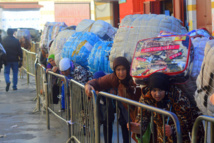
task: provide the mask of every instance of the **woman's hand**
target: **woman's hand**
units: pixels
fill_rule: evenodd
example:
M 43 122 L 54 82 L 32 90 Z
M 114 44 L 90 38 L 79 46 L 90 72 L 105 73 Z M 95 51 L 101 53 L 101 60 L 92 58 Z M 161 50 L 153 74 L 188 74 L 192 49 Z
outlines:
M 53 72 L 56 73 L 58 69 L 57 65 L 56 67 L 55 65 L 52 69 Z
M 46 73 L 48 73 L 48 71 L 52 70 L 50 69 L 46 69 Z
M 140 134 L 140 124 L 139 123 L 131 122 L 130 121 L 130 126 L 129 128 L 129 123 L 127 123 L 127 129 L 129 130 L 130 128 L 131 132 L 138 134 Z
M 214 95 L 213 93 L 210 97 L 210 101 L 214 106 Z
M 85 87 L 85 92 L 86 94 L 89 98 L 93 96 L 92 95 L 91 90 L 94 90 L 93 86 L 89 85 L 91 84 L 86 84 Z
M 168 138 L 169 137 L 172 135 L 172 129 L 170 125 L 165 125 L 165 134 Z M 163 132 L 164 132 L 164 131 L 163 130 Z

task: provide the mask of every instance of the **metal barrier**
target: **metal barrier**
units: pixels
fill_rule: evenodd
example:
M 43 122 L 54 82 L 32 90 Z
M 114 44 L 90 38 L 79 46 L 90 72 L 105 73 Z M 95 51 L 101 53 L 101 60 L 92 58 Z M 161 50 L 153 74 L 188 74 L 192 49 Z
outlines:
M 171 118 L 176 128 L 177 136 L 177 143 L 182 143 L 182 138 L 180 126 L 180 123 L 177 117 L 174 113 L 151 106 L 134 101 L 129 99 L 114 95 L 109 93 L 103 92 L 99 92 L 96 103 L 97 105 L 97 109 L 100 109 L 100 101 L 102 96 L 107 98 L 106 103 L 107 106 L 109 104 L 109 100 L 107 99 L 112 99 L 116 101 L 116 106 L 117 116 L 118 118 L 118 102 L 122 102 L 128 104 L 128 114 L 129 116 L 130 109 L 130 105 L 132 105 L 136 107 L 140 107 L 142 112 L 142 109 L 145 109 L 150 111 L 151 113 L 151 131 L 154 131 L 154 122 L 153 111 L 162 115 L 164 131 L 164 135 L 163 142 L 166 142 L 165 135 L 165 117 L 167 116 Z M 100 129 L 98 126 L 98 132 L 97 130 L 98 135 L 96 137 L 97 142 L 95 143 L 99 143 L 100 141 Z M 117 143 L 119 143 L 119 134 L 118 119 L 117 122 Z M 131 132 L 129 129 L 129 142 L 131 143 Z M 107 109 L 107 126 L 108 124 L 108 107 Z M 128 115 L 128 122 L 130 128 L 130 118 Z M 155 142 L 154 139 L 154 134 L 153 132 L 152 137 L 153 142 Z M 100 118 L 99 114 L 98 117 L 98 121 L 99 123 Z M 142 137 L 142 130 L 140 136 Z M 141 115 L 141 121 L 142 119 L 142 113 Z M 141 122 L 141 126 L 142 128 L 142 124 Z M 97 113 L 99 113 L 98 110 Z M 142 139 L 141 142 L 143 142 Z M 108 131 L 107 132 L 108 134 Z
M 97 119 L 98 119 L 97 115 L 96 98 L 96 94 L 93 90 L 93 99 L 91 100 L 89 100 L 85 94 L 85 90 L 84 85 L 81 84 L 74 80 L 70 80 L 69 87 L 71 95 L 70 104 L 71 102 L 71 123 L 72 127 L 71 132 L 72 133 L 71 136 L 70 140 L 75 140 L 73 141 L 84 143 L 84 142 L 89 143 L 98 143 L 98 142 L 95 137 L 98 136 L 97 131 L 98 127 L 98 123 Z
M 37 42 L 32 41 L 31 46 L 30 52 L 33 52 L 38 54 L 40 49 L 40 47 L 39 49 L 40 44 L 41 43 Z
M 71 125 L 67 123 L 70 119 L 70 100 L 70 96 L 69 94 L 67 84 L 68 86 L 68 82 L 65 76 L 55 73 L 51 71 L 48 71 L 47 75 L 48 77 L 47 81 L 49 81 L 44 84 L 45 85 L 45 89 L 46 103 L 46 112 L 47 124 L 47 128 L 50 129 L 50 113 L 51 113 L 59 119 L 63 121 L 67 124 L 68 128 L 68 137 L 69 139 L 71 135 L 70 130 L 71 132 Z M 54 90 L 53 85 L 56 84 L 56 83 L 52 81 L 57 79 L 56 78 L 58 79 L 61 84 L 61 81 L 63 81 L 64 85 L 64 97 L 65 97 L 64 101 L 66 101 L 65 110 L 65 112 L 60 111 L 60 112 L 56 110 L 61 110 L 61 104 L 56 104 L 56 102 L 54 106 L 53 101 L 53 90 L 52 92 L 53 88 Z M 61 85 L 57 88 L 61 89 Z M 60 102 L 59 100 L 58 102 Z
M 35 66 L 36 62 L 37 64 L 37 54 L 33 52 L 31 52 L 23 48 L 22 47 L 23 55 L 23 63 L 22 68 L 27 74 L 27 82 L 29 85 L 29 75 L 34 76 L 35 76 L 35 71 L 36 73 Z
M 210 139 L 209 143 L 213 143 L 214 141 L 214 135 L 213 137 L 214 133 L 214 117 L 207 116 L 205 115 L 201 115 L 203 116 L 199 116 L 194 123 L 192 131 L 192 143 L 196 143 L 197 141 L 197 134 L 199 126 L 199 124 L 203 121 L 205 121 L 205 138 L 204 143 L 207 143 L 207 136 L 209 131 L 208 130 L 208 122 L 210 122 Z
M 46 68 L 44 67 L 39 63 L 37 63 L 36 66 L 36 86 L 37 96 L 37 100 L 36 109 L 35 107 L 34 112 L 39 111 L 40 111 L 40 106 L 42 103 L 42 111 L 45 111 L 46 106 L 44 89 L 44 83 L 47 83 L 46 76 Z M 43 102 L 40 102 L 41 101 Z

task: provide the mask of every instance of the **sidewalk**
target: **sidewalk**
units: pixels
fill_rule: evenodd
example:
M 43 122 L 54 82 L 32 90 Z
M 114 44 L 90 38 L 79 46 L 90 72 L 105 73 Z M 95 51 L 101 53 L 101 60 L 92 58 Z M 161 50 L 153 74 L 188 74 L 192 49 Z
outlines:
M 50 121 L 50 130 L 47 129 L 46 124 L 46 117 L 45 113 L 39 112 L 34 113 L 33 111 L 36 105 L 36 101 L 32 101 L 36 96 L 36 89 L 34 77 L 30 76 L 30 83 L 28 86 L 26 76 L 21 80 L 19 76 L 18 87 L 17 85 L 18 90 L 13 92 L 11 83 L 9 92 L 6 92 L 5 89 L 6 85 L 4 80 L 3 69 L 0 74 L 0 143 L 65 143 L 68 137 L 67 134 L 67 129 L 66 125 L 54 116 L 50 116 L 51 120 Z M 10 76 L 12 79 L 12 72 Z

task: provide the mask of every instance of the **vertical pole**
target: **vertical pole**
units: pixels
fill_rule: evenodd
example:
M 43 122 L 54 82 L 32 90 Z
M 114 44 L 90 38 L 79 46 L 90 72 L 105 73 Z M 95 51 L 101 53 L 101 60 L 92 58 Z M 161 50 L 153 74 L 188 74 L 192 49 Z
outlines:
M 67 96 L 67 115 L 66 120 L 69 120 L 70 118 L 70 107 L 69 109 L 70 105 L 70 95 L 68 91 L 68 84 L 69 84 L 66 78 L 64 78 L 64 85 L 65 83 L 64 87 L 65 99 Z M 71 126 L 68 122 L 68 138 L 72 137 L 71 136 Z
M 46 81 L 44 84 L 45 95 L 46 105 L 46 115 L 47 127 L 48 131 L 50 128 L 50 123 L 49 110 L 48 111 L 49 105 L 48 92 L 48 85 Z

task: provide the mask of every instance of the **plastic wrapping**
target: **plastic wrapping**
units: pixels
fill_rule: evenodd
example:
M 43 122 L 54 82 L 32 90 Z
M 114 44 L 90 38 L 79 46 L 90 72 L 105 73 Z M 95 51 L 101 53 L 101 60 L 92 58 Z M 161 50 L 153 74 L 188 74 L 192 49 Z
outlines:
M 90 72 L 94 73 L 98 71 L 102 71 L 106 73 L 111 73 L 113 72 L 111 68 L 110 67 L 109 55 L 112 47 L 113 41 L 100 41 L 96 43 L 93 48 L 89 56 L 88 61 L 88 65 Z
M 88 60 L 89 54 L 90 54 L 92 49 L 96 43 L 100 41 L 100 39 L 96 34 L 89 32 L 77 32 L 74 34 L 69 38 L 68 39 L 64 45 L 62 51 L 62 57 L 64 58 L 68 58 L 73 61 L 79 64 L 85 68 L 88 69 Z
M 113 67 L 113 62 L 115 58 L 119 56 L 123 56 L 126 57 L 129 62 L 131 62 L 137 42 L 142 39 L 153 38 L 151 37 L 156 37 L 159 35 L 160 31 L 166 31 L 174 33 L 182 34 L 186 34 L 187 30 L 181 25 L 181 21 L 171 16 L 162 15 L 150 14 L 145 14 L 141 15 L 137 14 L 138 15 L 128 15 L 123 19 L 117 32 L 114 39 L 114 43 L 110 54 L 111 68 Z
M 70 36 L 71 37 L 75 32 L 75 30 L 62 30 L 64 31 L 60 31 L 53 42 L 50 49 L 49 54 L 49 55 L 54 54 L 55 56 L 55 61 L 57 66 L 59 66 L 59 62 L 61 59 L 61 53 L 64 45 Z

